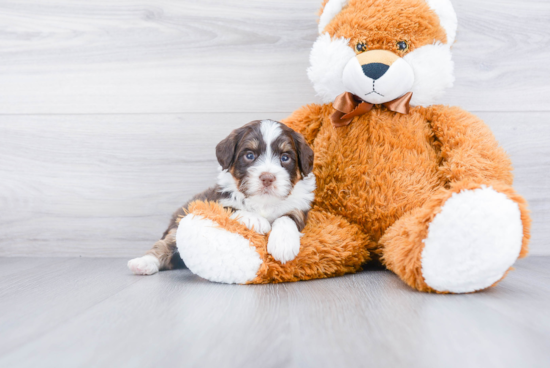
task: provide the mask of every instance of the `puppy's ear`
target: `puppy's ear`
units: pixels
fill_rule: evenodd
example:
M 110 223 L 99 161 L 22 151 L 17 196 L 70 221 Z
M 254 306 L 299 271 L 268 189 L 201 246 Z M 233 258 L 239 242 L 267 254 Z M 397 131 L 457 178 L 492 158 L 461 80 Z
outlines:
M 242 129 L 236 129 L 226 138 L 219 143 L 216 147 L 216 155 L 217 159 L 223 170 L 229 169 L 233 163 L 235 159 L 236 149 L 239 142 L 243 134 Z
M 297 132 L 293 132 L 292 134 L 297 150 L 298 161 L 300 170 L 304 177 L 311 173 L 313 169 L 314 157 L 314 153 L 311 147 L 307 143 L 303 136 Z

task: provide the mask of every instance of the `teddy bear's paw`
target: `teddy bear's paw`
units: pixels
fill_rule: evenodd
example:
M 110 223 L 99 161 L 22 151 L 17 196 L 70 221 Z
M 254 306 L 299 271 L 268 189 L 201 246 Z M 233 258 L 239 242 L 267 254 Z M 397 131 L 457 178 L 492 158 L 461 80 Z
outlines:
M 181 219 L 176 236 L 176 241 L 179 252 L 187 267 L 195 274 L 210 281 L 233 284 L 242 284 L 251 281 L 255 278 L 260 267 L 263 262 L 255 247 L 251 246 L 249 240 L 240 235 L 226 230 L 213 221 L 204 217 L 191 214 Z
M 422 255 L 422 272 L 425 282 L 433 289 L 441 292 L 466 293 L 485 289 L 501 279 L 518 257 L 521 249 L 523 236 L 523 227 L 520 216 L 520 210 L 517 204 L 505 195 L 496 191 L 492 188 L 483 186 L 479 189 L 463 191 L 455 194 L 447 200 L 430 224 Z
M 160 263 L 158 259 L 151 255 L 145 255 L 145 256 L 133 259 L 127 262 L 127 266 L 134 274 L 139 275 L 151 275 L 157 273 L 159 270 Z
M 301 235 L 294 221 L 288 217 L 285 216 L 275 220 L 268 240 L 267 251 L 272 255 L 274 259 L 284 264 L 285 263 L 294 259 L 298 254 L 300 250 L 300 239 Z
M 258 233 L 263 235 L 268 233 L 271 229 L 271 225 L 267 219 L 259 215 L 250 212 L 238 210 L 232 214 L 231 218 L 235 219 L 245 225 L 248 229 L 253 230 Z

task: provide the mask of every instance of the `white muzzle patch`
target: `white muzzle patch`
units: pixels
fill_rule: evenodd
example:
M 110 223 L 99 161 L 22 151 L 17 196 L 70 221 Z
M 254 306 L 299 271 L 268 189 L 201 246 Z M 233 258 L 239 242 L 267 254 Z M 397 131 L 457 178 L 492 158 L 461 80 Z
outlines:
M 348 62 L 344 69 L 342 78 L 345 89 L 367 102 L 373 104 L 380 104 L 391 101 L 402 96 L 411 90 L 414 83 L 414 72 L 410 65 L 403 59 L 399 58 L 390 65 L 376 62 L 361 65 L 359 60 L 356 56 Z

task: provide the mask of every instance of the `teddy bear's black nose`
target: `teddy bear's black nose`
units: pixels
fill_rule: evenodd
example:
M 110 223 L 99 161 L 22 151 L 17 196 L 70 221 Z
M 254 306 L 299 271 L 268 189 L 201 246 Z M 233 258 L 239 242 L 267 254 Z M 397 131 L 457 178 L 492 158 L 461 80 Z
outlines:
M 368 63 L 370 64 L 362 65 L 362 67 L 363 73 L 368 77 L 374 80 L 376 80 L 383 76 L 387 71 L 389 68 L 389 66 L 385 64 L 381 63 Z

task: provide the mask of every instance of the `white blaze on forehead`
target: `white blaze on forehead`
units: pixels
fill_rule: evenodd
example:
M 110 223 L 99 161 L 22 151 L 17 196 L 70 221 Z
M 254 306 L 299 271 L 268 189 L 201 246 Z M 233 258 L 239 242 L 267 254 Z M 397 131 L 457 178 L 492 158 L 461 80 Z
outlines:
M 450 0 L 426 0 L 426 2 L 432 10 L 436 13 L 439 18 L 441 26 L 445 29 L 447 36 L 447 44 L 452 45 L 455 39 L 457 30 L 457 16 Z M 319 33 L 322 34 L 327 26 L 343 9 L 348 4 L 348 0 L 329 0 L 325 6 L 319 20 Z
M 265 142 L 267 147 L 266 152 L 266 156 L 269 157 L 272 155 L 271 144 L 282 134 L 282 130 L 279 123 L 271 120 L 263 120 L 261 123 L 260 128 L 264 142 Z

